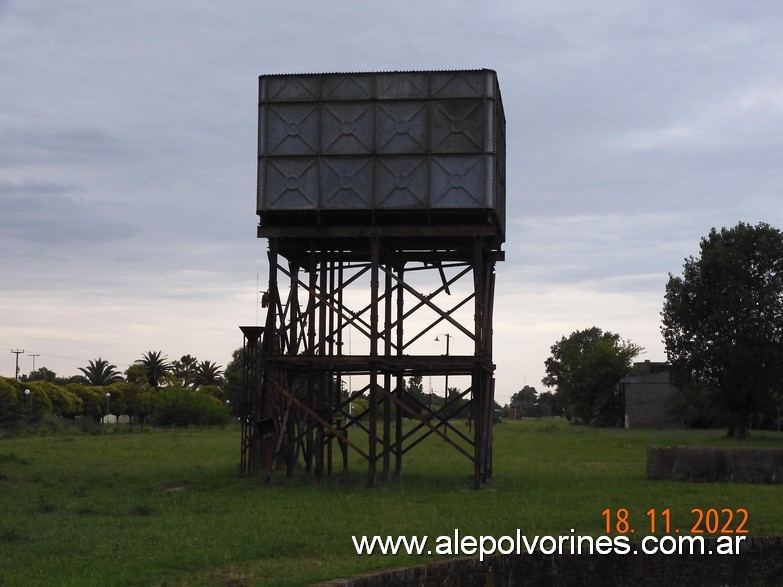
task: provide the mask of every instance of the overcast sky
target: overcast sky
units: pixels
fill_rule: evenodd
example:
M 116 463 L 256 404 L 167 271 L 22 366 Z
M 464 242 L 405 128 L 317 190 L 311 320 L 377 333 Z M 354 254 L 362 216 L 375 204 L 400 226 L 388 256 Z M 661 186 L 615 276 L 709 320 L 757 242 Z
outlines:
M 664 360 L 659 318 L 668 272 L 678 273 L 710 228 L 763 221 L 783 229 L 783 5 L 765 0 L 644 1 L 522 0 L 265 1 L 143 0 L 108 2 L 97 0 L 0 0 L 0 374 L 13 377 L 16 348 L 23 374 L 41 366 L 68 376 L 99 356 L 123 369 L 148 350 L 163 350 L 171 360 L 186 354 L 225 365 L 242 340 L 238 325 L 256 323 L 256 275 L 264 275 L 265 241 L 256 239 L 257 76 L 268 73 L 487 68 L 497 70 L 507 121 L 508 225 L 505 262 L 498 264 L 495 327 L 497 398 L 501 404 L 526 383 L 543 390 L 544 363 L 553 342 L 575 330 L 598 325 L 646 348 L 640 359 Z

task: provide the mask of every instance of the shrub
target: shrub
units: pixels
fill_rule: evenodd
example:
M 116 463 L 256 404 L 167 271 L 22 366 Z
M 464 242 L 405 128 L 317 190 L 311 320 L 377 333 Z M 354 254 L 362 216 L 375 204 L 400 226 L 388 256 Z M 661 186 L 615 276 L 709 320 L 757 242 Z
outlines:
M 154 403 L 154 411 L 151 418 L 154 425 L 180 427 L 194 425 L 227 425 L 231 419 L 229 409 L 219 400 L 212 396 L 179 387 L 164 388 L 156 395 Z
M 4 378 L 0 378 L 0 427 L 11 427 L 15 424 L 21 421 L 24 417 L 23 405 L 18 402 L 16 386 Z

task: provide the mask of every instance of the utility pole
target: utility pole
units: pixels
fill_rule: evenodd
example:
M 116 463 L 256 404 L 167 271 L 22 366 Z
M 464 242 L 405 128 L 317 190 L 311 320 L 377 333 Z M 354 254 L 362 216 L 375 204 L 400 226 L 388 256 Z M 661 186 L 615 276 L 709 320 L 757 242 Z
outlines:
M 32 357 L 32 371 L 34 374 L 35 370 L 35 358 L 41 355 L 39 354 L 28 354 L 28 356 Z
M 26 351 L 15 349 L 17 350 L 12 350 L 10 351 L 16 355 L 16 363 L 15 378 L 18 382 L 19 378 L 19 355 L 24 353 Z

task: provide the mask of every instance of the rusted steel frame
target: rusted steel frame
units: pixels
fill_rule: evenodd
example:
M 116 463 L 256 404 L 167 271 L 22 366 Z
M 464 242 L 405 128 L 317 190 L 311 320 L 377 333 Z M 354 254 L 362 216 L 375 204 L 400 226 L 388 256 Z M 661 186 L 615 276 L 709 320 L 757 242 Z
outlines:
M 291 336 L 291 330 L 286 326 L 289 324 L 295 324 L 295 316 L 294 311 L 296 300 L 295 301 L 296 292 L 292 283 L 286 298 L 285 304 L 282 304 L 279 290 L 277 293 L 277 305 L 276 309 L 280 326 L 276 331 L 280 352 L 290 352 L 295 353 L 295 351 L 290 351 L 292 347 L 297 348 L 298 344 L 297 340 Z M 275 268 L 285 272 L 281 265 Z
M 485 245 L 484 250 L 484 256 L 486 260 L 485 275 L 486 288 L 484 302 L 484 357 L 491 362 L 492 356 L 492 330 L 494 303 L 494 286 L 495 282 L 494 259 L 490 250 Z M 485 452 L 484 475 L 484 483 L 492 477 L 492 465 L 493 461 L 492 448 L 494 417 L 494 390 L 495 382 L 492 370 L 485 369 L 485 373 L 488 398 L 487 403 L 489 416 L 486 423 L 484 448 Z
M 425 298 L 430 300 L 433 299 L 441 293 L 445 291 L 447 286 L 455 283 L 471 271 L 471 266 L 467 265 L 466 267 L 451 279 Z M 427 303 L 422 301 L 401 316 L 403 321 L 417 311 Z M 434 267 L 425 268 L 431 271 Z M 397 281 L 402 281 L 400 277 Z M 397 323 L 401 320 L 398 318 Z M 457 308 L 455 308 L 450 311 L 453 311 Z M 470 299 L 472 295 L 467 298 Z
M 405 343 L 403 349 L 407 347 L 433 329 L 444 320 L 446 319 L 446 316 L 456 311 L 468 302 L 472 300 L 474 294 L 470 294 L 465 298 L 449 309 L 444 311 L 444 310 L 437 312 L 440 316 L 430 324 L 422 329 L 419 333 L 414 336 Z M 423 304 L 419 304 L 416 308 L 421 308 Z
M 330 356 L 335 356 L 335 348 L 338 356 L 342 354 L 342 330 L 339 326 L 342 322 L 340 314 L 329 310 L 328 317 L 329 347 L 328 351 Z M 333 260 L 330 265 L 329 282 L 330 302 L 334 300 L 334 305 L 338 307 L 342 306 L 342 290 L 340 285 L 342 278 L 342 261 Z M 338 415 L 342 389 L 342 372 L 339 368 L 332 374 L 336 383 L 335 390 L 330 386 L 329 410 L 332 415 Z M 335 437 L 330 435 L 327 439 L 327 475 L 331 475 L 333 467 L 333 441 Z M 327 306 L 331 309 L 331 303 Z
M 373 308 L 373 304 L 371 303 L 357 311 L 348 310 L 354 318 L 357 318 L 368 312 L 371 312 Z M 360 331 L 360 334 L 362 334 L 369 340 L 371 336 L 368 328 L 368 332 Z M 379 294 L 379 304 L 384 298 L 384 294 Z
M 370 338 L 370 325 L 364 320 L 360 319 L 362 313 L 370 309 L 370 305 L 358 312 L 354 312 L 347 308 L 341 307 L 336 307 L 325 299 L 321 294 L 316 291 L 311 291 L 310 286 L 300 280 L 299 284 L 306 292 L 320 301 L 331 306 L 333 311 L 338 312 L 344 317 L 347 322 L 344 327 L 350 325 L 355 327 L 365 337 Z M 348 281 L 343 286 L 343 290 L 350 283 L 370 269 L 369 264 L 367 269 L 361 272 Z M 287 273 L 284 268 L 280 269 L 285 273 Z
M 484 477 L 485 454 L 483 445 L 485 440 L 485 420 L 487 416 L 485 408 L 486 392 L 482 375 L 483 371 L 477 364 L 473 365 L 472 386 L 475 391 L 476 409 L 476 421 L 474 451 L 474 476 L 473 483 L 474 489 L 479 489 Z M 483 305 L 482 300 L 484 290 L 483 283 L 483 258 L 480 241 L 474 238 L 473 255 L 473 266 L 474 288 L 476 295 L 474 309 L 474 330 L 476 334 L 474 341 L 474 355 L 482 358 L 482 342 L 481 338 Z
M 287 399 L 285 408 L 284 408 L 277 436 L 272 466 L 273 471 L 276 468 L 278 456 L 280 455 L 284 444 L 284 438 L 288 433 L 288 429 L 287 431 L 289 416 L 293 405 L 291 401 Z
M 494 416 L 494 403 L 495 381 L 492 370 L 487 369 L 488 385 L 489 393 L 488 404 L 490 412 L 490 416 L 487 423 L 486 438 L 485 444 L 486 448 L 485 478 L 488 480 L 492 477 L 493 463 L 493 438 Z M 492 328 L 494 307 L 494 291 L 495 279 L 494 264 L 489 262 L 488 271 L 488 289 L 485 308 L 485 326 L 487 334 L 485 338 L 485 355 L 491 362 L 493 346 Z
M 378 325 L 379 317 L 378 305 L 379 301 L 379 266 L 380 244 L 378 238 L 372 238 L 370 243 L 371 249 L 371 268 L 370 291 L 371 302 L 370 317 L 370 357 L 377 357 L 379 337 Z M 377 378 L 378 374 L 376 365 L 371 363 L 370 374 L 370 413 L 368 446 L 369 450 L 368 471 L 368 486 L 372 487 L 376 485 L 377 435 L 378 393 Z
M 239 412 L 241 420 L 241 444 L 240 467 L 242 473 L 254 473 L 257 466 L 257 456 L 253 455 L 256 438 L 256 424 L 260 407 L 260 387 L 261 383 L 259 370 L 260 364 L 260 351 L 264 327 L 242 327 L 243 337 L 243 397 Z
M 424 419 L 416 412 L 397 397 L 389 391 L 384 389 L 383 393 L 387 395 L 390 399 L 413 417 L 419 420 L 421 424 L 416 428 L 418 429 L 424 426 L 428 427 L 430 431 L 424 437 L 428 436 L 429 434 L 434 433 L 440 436 L 444 440 L 450 444 L 469 459 L 472 460 L 471 455 L 460 446 L 453 441 L 436 427 L 430 423 L 431 417 Z M 421 441 L 417 440 L 414 445 Z M 409 437 L 410 433 L 404 436 Z M 402 451 L 407 452 L 407 448 Z
M 240 469 L 242 473 L 248 473 L 249 450 L 251 438 L 251 399 L 252 395 L 250 382 L 252 377 L 250 354 L 248 348 L 248 337 L 244 334 L 243 341 L 243 399 L 240 407 L 239 414 L 241 421 Z
M 413 266 L 406 269 L 409 272 L 432 271 L 438 262 L 443 268 L 450 268 L 467 266 L 470 267 L 472 260 L 472 248 L 466 251 L 449 249 L 440 249 L 430 252 L 417 254 L 414 252 L 406 252 L 405 257 L 406 263 L 417 262 L 422 264 L 419 266 Z M 442 260 L 446 256 L 454 256 L 454 258 L 447 261 Z
M 267 383 L 271 376 L 267 367 L 266 359 L 276 352 L 278 341 L 277 334 L 276 312 L 271 310 L 279 306 L 278 276 L 276 269 L 279 265 L 278 260 L 278 246 L 276 241 L 270 241 L 268 255 L 270 269 L 268 294 L 270 310 L 267 314 L 265 328 L 260 351 L 258 368 L 261 379 L 260 391 L 261 399 L 261 407 L 260 416 L 266 419 L 275 417 L 274 402 L 273 394 L 266 389 Z
M 305 356 L 315 356 L 316 342 L 316 314 L 318 303 L 316 296 L 318 275 L 318 259 L 315 251 L 310 251 L 308 258 L 308 270 L 309 285 L 307 289 L 308 299 L 306 312 L 307 318 L 307 337 L 308 343 Z M 305 421 L 305 471 L 312 472 L 315 444 L 314 433 L 315 421 L 310 412 L 307 410 Z M 306 387 L 305 394 L 307 406 L 313 406 L 315 393 L 314 369 L 312 364 L 306 364 Z
M 331 305 L 333 311 L 337 312 L 348 321 L 343 327 L 350 325 L 356 327 L 359 332 L 368 338 L 370 337 L 370 324 L 360 317 L 369 309 L 369 306 L 357 312 L 350 309 L 341 304 L 335 305 Z M 346 281 L 340 280 L 340 293 L 344 291 L 355 281 L 371 270 L 371 264 L 367 263 L 355 265 L 351 268 L 360 269 Z M 365 327 L 364 329 L 357 325 L 357 322 Z M 329 304 L 328 299 L 325 303 Z M 319 295 L 317 291 L 315 295 Z
M 477 442 L 476 446 L 477 454 L 477 478 L 474 479 L 474 485 L 478 487 L 489 479 L 489 470 L 490 450 L 491 444 L 489 440 L 491 436 L 493 415 L 492 394 L 493 383 L 490 373 L 483 369 L 477 366 L 478 375 L 482 391 L 478 399 L 483 416 L 482 420 L 477 419 L 476 426 L 476 430 Z
M 406 375 L 416 374 L 443 375 L 447 373 L 451 375 L 472 375 L 472 363 L 478 362 L 491 371 L 494 366 L 470 355 L 451 355 L 409 355 L 384 357 L 382 356 L 374 357 L 367 355 L 346 355 L 333 357 L 320 355 L 276 356 L 268 359 L 268 363 L 276 367 L 297 371 L 305 372 L 310 365 L 317 369 L 333 370 L 339 368 L 345 373 L 368 376 L 373 366 L 383 371 Z
M 294 430 L 293 434 L 290 435 L 290 439 L 286 442 L 290 446 L 294 446 L 298 443 L 302 447 L 306 438 L 307 430 L 303 429 L 299 431 Z M 347 430 L 348 425 L 338 426 L 333 423 L 332 422 L 331 427 L 337 430 Z M 368 433 L 368 428 L 355 423 L 355 426 L 365 433 Z M 320 416 L 323 421 L 329 421 L 321 416 Z M 368 412 L 366 410 L 363 415 Z
M 402 451 L 403 455 L 406 454 L 427 438 L 428 438 L 433 431 L 428 431 L 406 446 Z M 474 457 L 468 452 L 461 447 L 452 442 L 451 444 L 456 447 L 459 452 L 469 460 L 472 462 L 474 461 Z M 417 429 L 421 429 L 421 424 Z M 411 433 L 408 433 L 407 437 Z M 469 445 L 472 446 L 472 443 Z
M 300 342 L 291 337 L 291 333 L 287 326 L 296 322 L 295 313 L 298 307 L 294 308 L 296 301 L 296 290 L 292 281 L 284 304 L 279 289 L 279 279 L 277 273 L 279 271 L 288 276 L 290 272 L 284 268 L 277 259 L 280 257 L 277 243 L 270 243 L 270 284 L 268 293 L 270 310 L 274 309 L 274 313 L 269 311 L 267 316 L 276 313 L 276 325 L 274 330 L 275 342 L 280 353 L 287 352 L 295 354 Z M 271 259 L 274 255 L 274 265 Z
M 335 436 L 363 457 L 369 461 L 370 456 L 354 443 L 349 440 L 348 437 L 343 434 L 341 430 L 333 426 L 312 409 L 288 391 L 279 387 L 279 392 L 323 426 L 326 431 Z
M 495 274 L 491 267 L 488 272 L 487 280 L 488 284 L 488 291 L 485 297 L 485 330 L 487 333 L 484 338 L 484 357 L 491 364 L 493 360 L 493 332 L 494 296 Z
M 294 447 L 298 447 L 306 457 L 308 450 L 313 451 L 315 450 L 307 444 L 309 435 L 312 433 L 310 418 L 310 412 L 306 411 L 297 413 L 295 410 L 291 419 L 293 423 L 289 428 L 289 435 L 288 445 Z M 300 403 L 307 405 L 305 401 L 299 400 Z M 310 409 L 315 413 L 314 407 Z M 293 395 L 289 390 L 287 393 Z M 286 389 L 282 387 L 279 389 Z
M 331 291 L 329 281 L 331 262 L 322 258 L 318 264 L 319 274 L 318 291 L 322 292 L 321 301 L 318 308 L 318 341 L 316 349 L 323 355 L 332 356 L 328 349 L 330 345 L 330 332 L 327 332 L 327 305 Z M 326 371 L 320 370 L 314 373 L 314 407 L 317 414 L 331 413 L 330 397 L 331 393 L 331 382 L 327 383 L 328 377 Z M 315 460 L 316 476 L 319 480 L 323 476 L 325 468 L 325 451 L 323 427 L 320 423 L 315 425 Z
M 412 445 L 404 449 L 403 452 L 407 452 L 411 448 L 429 436 L 433 432 L 439 429 L 442 424 L 447 426 L 472 447 L 473 441 L 458 429 L 449 423 L 451 418 L 442 418 L 435 412 L 431 412 L 428 418 L 417 418 L 421 422 L 411 430 L 404 434 L 402 439 L 406 440 L 411 437 L 424 427 L 428 427 L 432 430 L 424 434 L 421 438 L 416 440 Z M 424 408 L 427 407 L 412 396 L 411 399 Z M 433 426 L 429 423 L 437 419 L 439 423 Z M 463 393 L 460 397 L 464 397 L 467 393 L 471 391 L 470 389 Z
M 391 432 L 392 404 L 388 393 L 385 392 L 383 406 L 383 426 L 382 445 L 383 447 L 382 480 L 390 480 L 391 454 Z M 390 270 L 384 269 L 385 280 L 384 295 L 384 330 L 383 334 L 384 348 L 384 356 L 391 356 L 393 344 L 392 339 L 393 330 L 392 317 L 392 295 L 393 287 Z M 386 370 L 384 373 L 384 390 L 388 392 L 391 388 L 392 374 Z
M 345 427 L 354 426 L 360 429 L 365 433 L 369 434 L 369 428 L 361 421 L 364 417 L 369 415 L 369 407 L 356 415 L 347 414 L 344 410 L 344 403 L 339 412 L 340 415 L 346 417 L 346 423 Z M 362 396 L 367 386 L 352 396 L 350 397 L 354 399 L 359 396 Z
M 403 468 L 402 457 L 403 437 L 403 412 L 399 403 L 395 401 L 395 474 L 400 476 Z M 404 313 L 404 289 L 398 285 L 394 288 L 397 294 L 396 299 L 396 345 L 397 355 L 402 356 L 404 345 L 403 317 Z M 403 376 L 400 372 L 397 376 L 397 385 L 395 393 L 398 397 L 403 393 L 404 380 Z M 398 276 L 400 281 L 404 279 L 405 263 L 400 263 L 397 267 Z
M 296 329 L 297 339 L 293 341 L 289 349 L 289 353 L 287 354 L 296 355 L 307 351 L 306 331 L 307 321 L 307 315 L 301 311 L 301 308 L 297 308 L 296 317 L 295 321 L 292 317 L 292 323 L 295 323 Z M 299 303 L 297 298 L 297 304 Z
M 401 280 L 396 276 L 392 276 L 404 289 L 410 293 L 420 301 L 422 305 L 426 305 L 439 314 L 443 315 L 444 319 L 451 323 L 455 327 L 471 338 L 475 338 L 473 334 L 461 324 L 451 317 L 451 316 L 443 314 L 442 310 L 437 306 L 426 296 L 420 293 L 410 285 Z M 441 287 L 438 291 L 442 290 L 442 285 Z
M 475 435 L 474 488 L 478 489 L 488 479 L 489 441 L 492 424 L 492 390 L 491 373 L 478 359 L 473 368 L 473 386 L 476 391 L 477 414 Z M 474 237 L 474 289 L 476 293 L 474 319 L 476 335 L 475 344 L 475 357 L 487 360 L 487 340 L 491 335 L 491 324 L 487 321 L 492 317 L 487 315 L 487 297 L 491 292 L 491 278 L 492 264 L 481 237 Z
M 492 478 L 493 462 L 493 441 L 494 419 L 494 402 L 495 380 L 490 373 L 489 386 L 490 394 L 488 399 L 492 416 L 489 420 L 485 445 L 486 447 L 486 464 L 485 468 L 486 474 L 485 476 L 487 481 Z
M 299 266 L 290 262 L 288 270 L 281 266 L 281 272 L 289 278 L 289 299 L 290 308 L 289 313 L 290 319 L 289 326 L 289 346 L 287 350 L 288 354 L 295 355 L 300 353 L 300 349 L 303 350 L 307 348 L 307 343 L 305 337 L 306 331 L 304 327 L 306 324 L 306 316 L 301 311 L 299 297 L 299 287 L 301 282 L 298 278 Z M 280 327 L 285 328 L 285 323 Z
M 452 295 L 448 287 L 447 280 L 444 270 L 442 262 L 438 261 L 435 264 L 442 282 L 444 290 L 447 295 Z
M 472 388 L 468 388 L 468 389 L 446 401 L 441 409 L 435 414 L 443 426 L 449 428 L 466 441 L 470 443 L 472 442 L 470 438 L 453 425 L 451 424 L 451 420 L 455 418 L 452 414 L 445 417 L 440 416 L 440 411 L 446 411 L 449 406 L 455 404 L 459 400 L 463 399 L 467 395 L 472 392 Z M 465 407 L 469 409 L 471 406 L 469 402 Z

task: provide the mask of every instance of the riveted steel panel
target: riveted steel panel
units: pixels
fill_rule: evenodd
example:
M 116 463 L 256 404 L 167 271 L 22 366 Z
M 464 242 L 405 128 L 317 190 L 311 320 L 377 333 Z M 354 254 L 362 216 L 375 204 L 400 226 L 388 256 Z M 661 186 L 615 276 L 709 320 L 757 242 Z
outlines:
M 262 225 L 323 223 L 340 224 L 340 211 L 371 214 L 372 222 L 384 223 L 384 212 L 416 211 L 428 213 L 410 216 L 416 222 L 431 222 L 430 213 L 459 212 L 459 221 L 488 220 L 496 224 L 502 237 L 505 221 L 505 120 L 495 72 L 490 70 L 466 70 L 462 71 L 349 73 L 260 76 L 259 80 L 258 211 Z
M 376 151 L 381 154 L 421 154 L 428 152 L 428 124 L 429 112 L 428 103 L 423 101 L 386 101 L 377 103 L 376 110 Z
M 319 166 L 317 160 L 308 158 L 275 158 L 259 168 L 259 199 L 260 209 L 277 210 L 317 210 L 319 202 Z
M 425 100 L 429 97 L 429 75 L 425 72 L 396 72 L 387 74 L 381 73 L 377 74 L 377 98 L 383 100 L 404 100 L 408 99 Z
M 431 204 L 432 208 L 469 209 L 479 209 L 487 207 L 487 194 L 485 188 L 484 175 L 488 161 L 486 157 L 478 155 L 458 155 L 456 156 L 441 156 L 433 157 L 431 169 Z
M 317 106 L 313 104 L 300 104 L 273 104 L 263 112 L 263 118 L 260 122 L 264 131 L 261 136 L 265 139 L 259 146 L 260 155 L 282 156 L 291 155 L 314 156 L 318 154 L 320 146 L 319 139 L 320 126 L 319 113 Z
M 375 204 L 379 209 L 398 210 L 403 209 L 426 210 L 428 206 L 429 188 L 429 166 L 427 161 L 420 157 L 402 156 L 398 157 L 385 157 L 377 161 L 376 172 Z
M 340 157 L 328 158 L 322 159 L 321 207 L 325 210 L 372 210 L 372 200 L 373 162 L 370 158 L 354 157 Z
M 374 126 L 373 121 L 374 111 L 373 104 L 365 101 L 357 102 L 327 102 L 322 104 L 322 139 L 321 146 L 323 155 L 371 155 L 373 151 L 373 138 Z
M 485 71 L 451 71 L 447 72 L 434 72 L 431 77 L 431 95 L 435 98 L 481 98 L 485 97 L 494 98 L 492 94 L 496 81 L 491 84 Z

